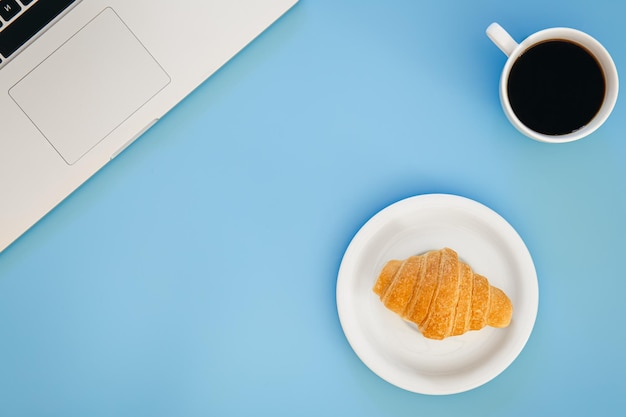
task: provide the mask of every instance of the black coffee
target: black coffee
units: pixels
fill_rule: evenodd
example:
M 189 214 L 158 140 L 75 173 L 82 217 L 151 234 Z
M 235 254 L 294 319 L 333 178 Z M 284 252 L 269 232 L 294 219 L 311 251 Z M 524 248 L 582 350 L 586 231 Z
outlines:
M 594 57 L 584 48 L 568 41 L 555 40 L 540 43 L 530 48 L 519 57 L 511 69 L 508 81 L 508 93 L 510 103 L 515 114 L 521 122 L 534 131 L 548 135 L 563 135 L 578 130 L 590 122 L 600 109 L 605 96 L 605 81 L 602 69 Z

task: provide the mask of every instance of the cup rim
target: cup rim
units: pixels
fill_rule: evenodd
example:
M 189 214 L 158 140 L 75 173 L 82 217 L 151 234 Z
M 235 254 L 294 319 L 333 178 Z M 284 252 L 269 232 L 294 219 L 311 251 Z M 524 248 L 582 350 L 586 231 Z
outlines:
M 582 139 L 597 130 L 608 118 L 616 104 L 619 87 L 619 83 L 617 71 L 614 61 L 602 44 L 590 35 L 577 29 L 562 27 L 556 27 L 541 30 L 529 36 L 521 42 L 517 46 L 509 56 L 501 74 L 500 87 L 500 97 L 502 106 L 508 119 L 521 133 L 537 141 L 549 143 L 564 143 Z M 508 97 L 507 89 L 509 76 L 511 69 L 518 58 L 531 47 L 550 40 L 565 40 L 580 45 L 594 56 L 604 74 L 606 85 L 605 98 L 599 110 L 589 123 L 577 130 L 563 135 L 549 135 L 538 132 L 530 128 L 520 121 L 513 110 Z

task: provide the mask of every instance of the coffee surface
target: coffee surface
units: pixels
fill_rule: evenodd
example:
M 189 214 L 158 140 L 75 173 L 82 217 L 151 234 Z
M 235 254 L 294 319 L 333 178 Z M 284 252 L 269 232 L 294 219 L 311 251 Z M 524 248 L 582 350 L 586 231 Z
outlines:
M 521 122 L 534 131 L 548 135 L 564 135 L 580 129 L 590 122 L 599 110 L 604 100 L 606 87 L 603 72 L 598 62 L 587 50 L 576 44 L 561 39 L 540 43 L 530 48 L 519 57 L 511 69 L 508 81 L 508 93 L 511 106 L 515 114 Z

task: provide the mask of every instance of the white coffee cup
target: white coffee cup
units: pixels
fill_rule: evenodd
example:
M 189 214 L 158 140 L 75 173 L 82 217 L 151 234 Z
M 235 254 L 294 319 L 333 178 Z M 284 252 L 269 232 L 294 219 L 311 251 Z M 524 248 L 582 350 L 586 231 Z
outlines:
M 601 126 L 609 116 L 613 109 L 617 99 L 619 87 L 618 76 L 614 62 L 608 52 L 597 40 L 585 33 L 571 28 L 551 28 L 534 33 L 518 44 L 498 23 L 493 23 L 485 30 L 488 36 L 508 57 L 501 75 L 500 84 L 500 100 L 505 113 L 510 122 L 522 133 L 529 137 L 538 141 L 550 143 L 564 143 L 580 139 L 589 135 Z M 603 74 L 605 87 L 603 100 L 594 116 L 585 124 L 567 133 L 551 134 L 543 133 L 528 126 L 517 116 L 511 104 L 509 93 L 509 79 L 512 69 L 521 56 L 535 46 L 550 41 L 565 41 L 581 47 L 595 59 Z

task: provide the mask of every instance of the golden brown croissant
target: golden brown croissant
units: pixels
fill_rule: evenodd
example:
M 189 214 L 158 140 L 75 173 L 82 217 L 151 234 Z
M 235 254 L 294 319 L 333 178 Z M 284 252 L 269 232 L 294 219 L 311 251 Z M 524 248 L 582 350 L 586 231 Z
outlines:
M 459 260 L 456 252 L 448 247 L 408 258 L 404 260 L 391 260 L 383 268 L 372 290 L 378 295 L 385 306 L 407 320 L 417 324 L 419 330 L 425 337 L 440 340 L 450 336 L 461 335 L 470 330 L 479 330 L 487 325 L 500 328 L 508 326 L 512 315 L 512 303 L 503 291 L 490 285 L 486 278 L 473 272 L 470 266 Z

